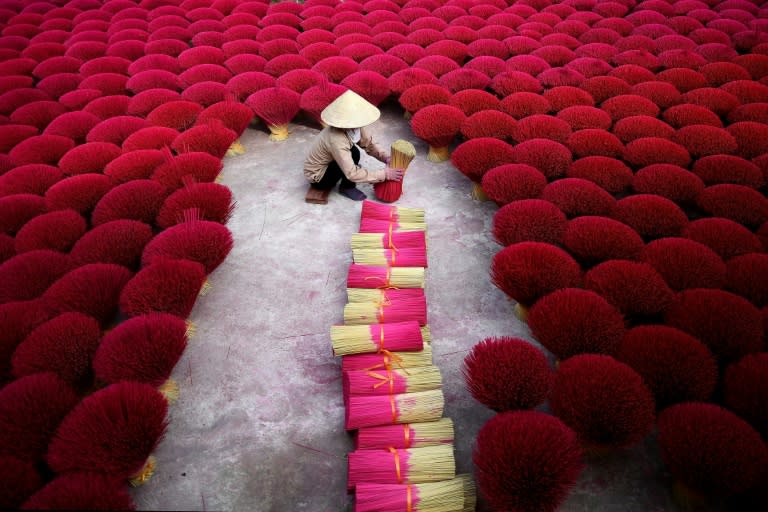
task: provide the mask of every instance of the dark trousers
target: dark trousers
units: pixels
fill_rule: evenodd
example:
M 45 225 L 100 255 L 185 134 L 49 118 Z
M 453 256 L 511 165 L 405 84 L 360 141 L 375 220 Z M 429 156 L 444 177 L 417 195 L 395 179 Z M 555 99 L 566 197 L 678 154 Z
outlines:
M 329 165 L 325 173 L 319 182 L 311 184 L 313 185 L 311 186 L 318 189 L 329 190 L 334 187 L 336 183 L 340 181 L 340 188 L 352 188 L 356 186 L 355 183 L 346 178 L 335 159 Z M 351 151 L 353 162 L 357 165 L 359 162 L 361 156 L 360 151 L 356 145 L 352 145 Z

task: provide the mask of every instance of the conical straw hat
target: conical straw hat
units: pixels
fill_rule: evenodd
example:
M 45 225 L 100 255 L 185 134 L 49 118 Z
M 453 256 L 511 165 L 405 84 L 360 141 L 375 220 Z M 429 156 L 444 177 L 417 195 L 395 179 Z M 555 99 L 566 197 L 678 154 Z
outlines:
M 331 103 L 322 111 L 321 116 L 322 121 L 326 124 L 337 128 L 346 129 L 360 128 L 373 123 L 380 117 L 380 110 L 355 92 L 348 90 Z

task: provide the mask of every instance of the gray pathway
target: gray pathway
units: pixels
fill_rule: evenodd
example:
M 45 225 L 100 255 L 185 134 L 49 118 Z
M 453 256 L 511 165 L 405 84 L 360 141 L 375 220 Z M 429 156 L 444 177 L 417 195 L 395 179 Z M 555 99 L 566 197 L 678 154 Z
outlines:
M 159 467 L 151 482 L 132 493 L 140 509 L 165 510 L 344 511 L 350 502 L 345 490 L 346 453 L 352 448 L 352 439 L 344 432 L 339 361 L 330 354 L 329 325 L 342 322 L 346 273 L 351 260 L 349 237 L 358 228 L 360 205 L 334 193 L 326 207 L 303 203 L 306 184 L 301 173 L 304 154 L 317 128 L 293 124 L 291 137 L 284 143 L 270 143 L 264 130 L 249 130 L 241 140 L 248 152 L 243 156 L 226 158 L 222 183 L 231 188 L 239 204 L 229 225 L 236 243 L 229 257 L 210 277 L 212 291 L 199 299 L 191 317 L 198 329 L 174 374 L 182 389 L 179 401 L 171 407 L 169 432 L 156 453 Z M 469 181 L 448 164 L 426 162 L 426 145 L 415 140 L 397 108 L 387 107 L 375 128 L 381 142 L 404 138 L 414 141 L 419 152 L 409 171 L 400 205 L 426 208 L 430 264 L 426 289 L 436 362 L 443 372 L 446 412 L 455 422 L 458 471 L 471 471 L 471 445 L 478 429 L 492 413 L 473 401 L 464 388 L 460 372 L 461 361 L 473 344 L 487 336 L 510 335 L 530 338 L 528 329 L 512 316 L 512 303 L 489 282 L 491 256 L 499 249 L 490 237 L 490 225 L 495 205 L 471 200 Z M 666 483 L 659 478 L 658 458 L 650 442 L 625 456 L 591 464 L 563 511 L 671 511 Z

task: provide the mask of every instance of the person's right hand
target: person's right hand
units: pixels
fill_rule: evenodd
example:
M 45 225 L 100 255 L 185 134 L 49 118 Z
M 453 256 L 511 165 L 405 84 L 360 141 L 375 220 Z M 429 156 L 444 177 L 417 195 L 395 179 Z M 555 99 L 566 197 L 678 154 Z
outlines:
M 403 177 L 403 170 L 387 167 L 385 170 L 385 179 L 389 181 L 398 181 L 396 182 L 402 181 Z

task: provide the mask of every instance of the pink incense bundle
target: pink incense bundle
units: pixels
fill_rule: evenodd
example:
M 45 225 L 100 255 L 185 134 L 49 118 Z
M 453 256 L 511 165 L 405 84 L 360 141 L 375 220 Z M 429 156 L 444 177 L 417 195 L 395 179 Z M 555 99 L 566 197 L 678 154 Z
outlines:
M 331 326 L 330 334 L 334 355 L 343 355 L 390 351 L 419 351 L 423 349 L 424 343 L 422 332 L 417 321 L 404 322 L 387 324 L 353 325 Z
M 405 299 L 416 299 L 424 296 L 424 290 L 421 288 L 395 289 L 372 289 L 348 288 L 347 291 L 348 302 L 368 302 L 385 303 L 389 301 L 397 301 Z
M 412 484 L 443 481 L 455 478 L 455 462 L 452 445 L 439 445 L 419 448 L 401 449 L 357 450 L 348 454 L 348 490 L 354 489 L 358 483 L 402 484 Z
M 362 265 L 353 263 L 350 267 L 348 276 L 347 285 L 348 288 L 377 288 L 381 289 L 398 288 L 424 288 L 424 268 L 418 267 L 402 267 L 374 266 Z
M 392 484 L 360 483 L 356 485 L 356 495 L 355 512 L 461 512 L 474 511 L 476 502 L 475 487 L 470 475 L 460 475 L 453 479 L 437 482 L 414 484 Z
M 352 249 L 377 249 L 382 248 L 393 249 L 416 248 L 422 248 L 426 247 L 426 238 L 424 230 L 398 232 L 393 230 L 382 233 L 373 232 L 361 233 L 356 233 L 352 235 L 351 242 Z
M 433 365 L 431 344 L 430 346 L 425 339 L 424 350 L 412 352 L 396 352 L 374 353 L 347 355 L 342 358 L 342 371 L 359 370 L 378 370 L 392 367 L 405 368 L 413 368 Z
M 346 325 L 382 324 L 417 321 L 421 327 L 427 324 L 427 311 L 426 296 L 422 297 L 382 302 L 355 302 L 346 304 L 344 308 L 344 321 Z
M 444 444 L 452 444 L 454 440 L 454 432 L 453 423 L 450 418 L 442 418 L 437 421 L 397 425 L 389 425 L 363 428 L 359 429 L 356 438 L 356 449 L 386 449 L 391 447 L 399 449 L 405 449 Z
M 426 247 L 420 248 L 380 249 L 353 249 L 353 262 L 365 265 L 386 265 L 394 267 L 428 267 L 426 251 Z
M 443 415 L 444 399 L 442 390 L 433 390 L 411 393 L 388 395 L 360 395 L 350 396 L 345 412 L 345 430 L 354 430 L 359 428 L 404 423 L 414 423 L 438 420 Z
M 424 222 L 424 209 L 418 208 L 411 208 L 386 205 L 368 200 L 364 200 L 362 206 L 361 215 L 361 219 L 369 218 L 392 221 L 415 222 Z
M 360 227 L 359 231 L 362 233 L 378 233 L 401 232 L 425 231 L 426 225 L 422 222 L 414 222 L 394 221 L 372 218 L 361 218 Z
M 372 370 L 350 371 L 343 373 L 343 394 L 345 399 L 350 396 L 369 395 L 380 395 L 410 393 L 440 389 L 442 382 L 440 370 L 435 366 L 428 366 L 419 368 L 404 369 L 390 368 L 376 371 Z

